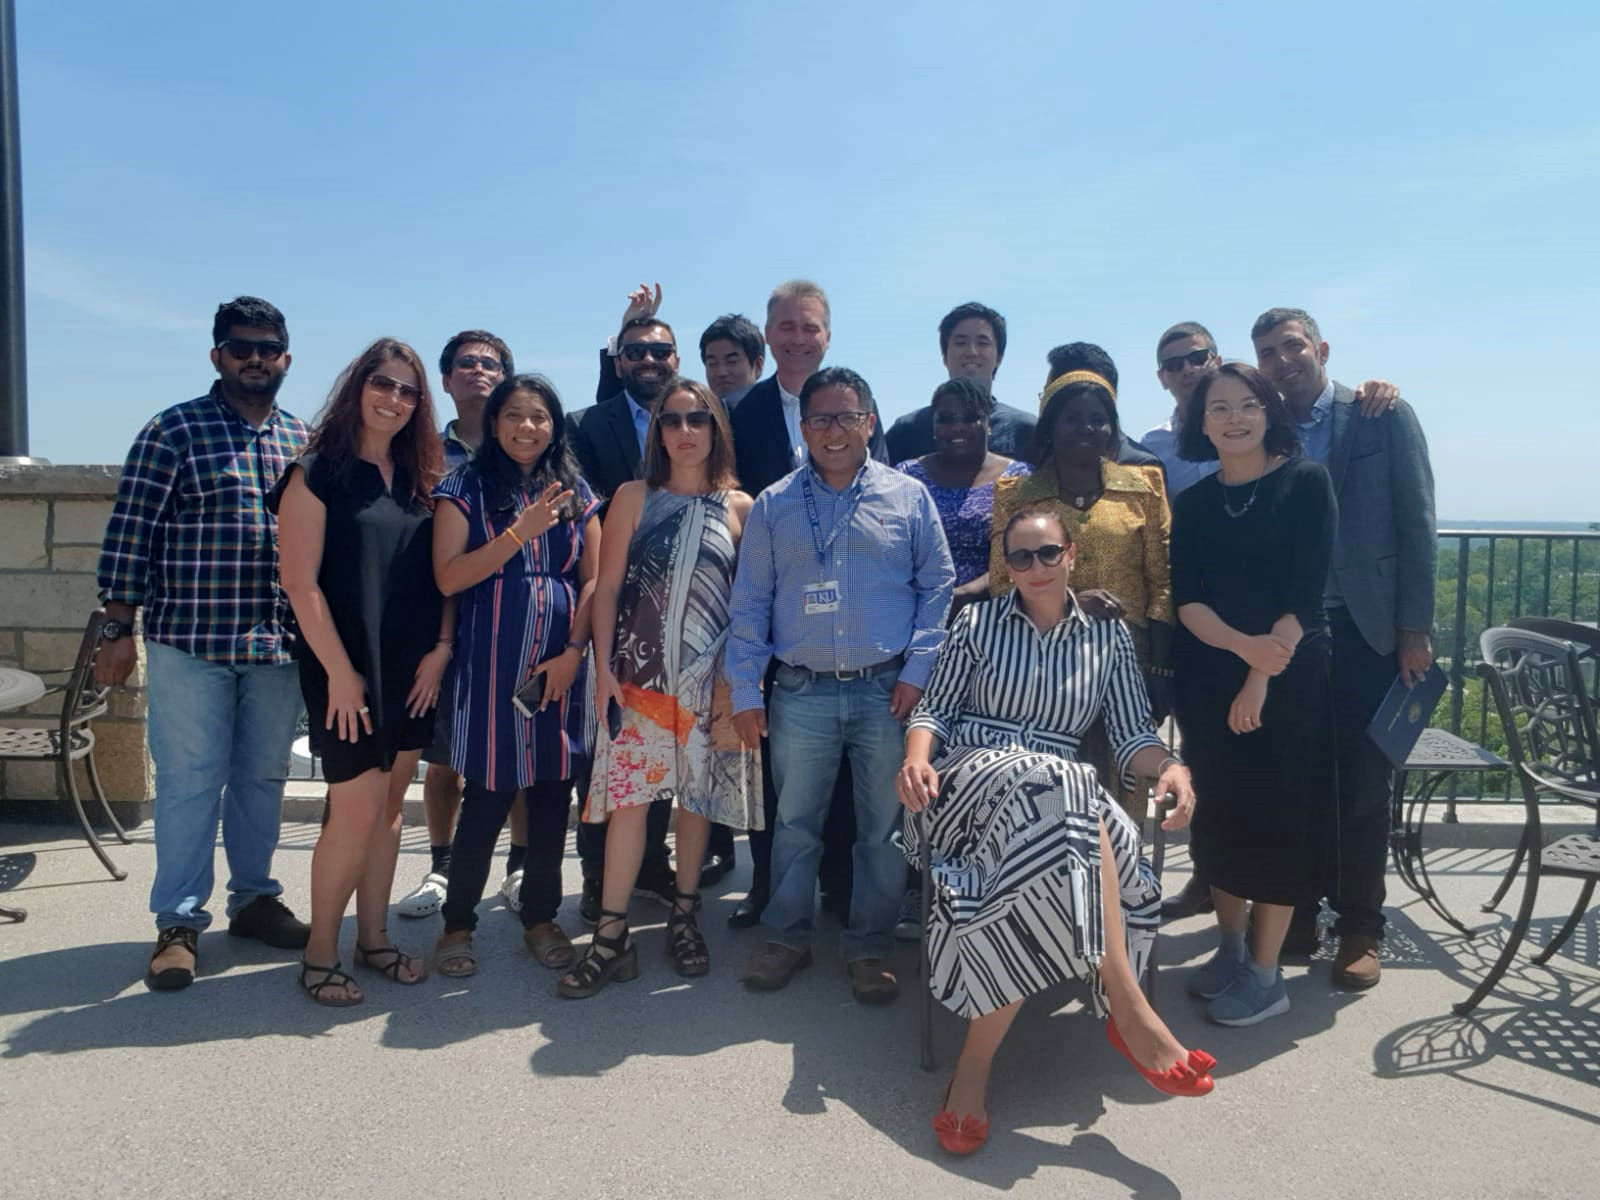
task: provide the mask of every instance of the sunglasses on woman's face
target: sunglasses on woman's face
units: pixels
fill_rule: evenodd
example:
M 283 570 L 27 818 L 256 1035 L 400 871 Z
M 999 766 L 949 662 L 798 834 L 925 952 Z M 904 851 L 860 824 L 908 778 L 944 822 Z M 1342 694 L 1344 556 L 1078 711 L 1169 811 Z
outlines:
M 1048 544 L 1034 549 L 1018 548 L 1006 552 L 1005 560 L 1009 568 L 1014 572 L 1022 572 L 1031 569 L 1036 558 L 1043 567 L 1054 567 L 1061 562 L 1066 550 L 1065 546 L 1058 544 Z
M 709 428 L 712 423 L 712 416 L 709 411 L 701 409 L 684 413 L 672 412 L 663 412 L 659 414 L 659 422 L 664 429 L 675 431 L 682 427 L 698 430 Z

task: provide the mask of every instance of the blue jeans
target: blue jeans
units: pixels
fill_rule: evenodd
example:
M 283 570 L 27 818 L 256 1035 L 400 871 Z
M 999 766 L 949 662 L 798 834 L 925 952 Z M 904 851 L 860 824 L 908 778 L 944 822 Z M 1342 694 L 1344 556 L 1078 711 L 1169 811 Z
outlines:
M 205 907 L 214 884 L 214 857 L 219 817 L 229 870 L 227 915 L 231 918 L 257 897 L 281 895 L 282 887 L 271 875 L 271 860 L 278 843 L 283 795 L 291 745 L 302 707 L 297 668 L 293 664 L 236 666 L 210 662 L 157 642 L 147 641 L 148 739 L 156 774 L 154 825 L 157 865 L 150 903 L 158 929 L 182 925 L 204 930 L 213 919 Z
M 904 756 L 904 727 L 888 710 L 898 671 L 894 666 L 862 679 L 843 681 L 779 665 L 769 699 L 769 732 L 779 802 L 772 851 L 772 891 L 762 919 L 773 941 L 797 949 L 809 948 L 814 934 L 815 898 L 823 829 L 842 755 L 848 754 L 852 770 L 857 833 L 852 857 L 854 881 L 848 926 L 841 935 L 841 950 L 847 961 L 888 957 L 894 946 L 893 932 L 905 875 L 905 860 L 894 839 L 902 820 L 894 779 Z

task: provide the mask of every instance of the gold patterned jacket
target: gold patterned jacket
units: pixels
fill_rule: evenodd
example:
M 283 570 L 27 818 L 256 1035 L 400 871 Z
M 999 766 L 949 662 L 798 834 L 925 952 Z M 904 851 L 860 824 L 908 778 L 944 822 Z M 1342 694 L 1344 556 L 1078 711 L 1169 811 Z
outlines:
M 1047 462 L 1031 476 L 1000 479 L 995 486 L 989 581 L 991 595 L 1000 595 L 1014 586 L 1003 557 L 1002 534 L 1010 516 L 1024 506 L 1036 504 L 1059 513 L 1076 546 L 1071 585 L 1075 591 L 1102 589 L 1116 596 L 1126 610 L 1125 620 L 1142 632 L 1152 622 L 1175 623 L 1169 564 L 1170 513 L 1159 466 L 1126 466 L 1107 460 L 1102 462 L 1103 494 L 1083 513 L 1060 497 L 1056 475 Z

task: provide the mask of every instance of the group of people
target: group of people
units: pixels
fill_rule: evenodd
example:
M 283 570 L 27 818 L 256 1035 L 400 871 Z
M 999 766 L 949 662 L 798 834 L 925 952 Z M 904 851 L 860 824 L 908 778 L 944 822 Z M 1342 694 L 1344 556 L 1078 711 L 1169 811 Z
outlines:
M 457 416 L 439 430 L 426 363 L 403 341 L 378 339 L 344 370 L 310 429 L 275 403 L 292 358 L 283 314 L 246 296 L 217 309 L 211 391 L 153 417 L 130 451 L 99 564 L 107 619 L 97 678 L 121 684 L 136 666 L 135 616 L 146 647 L 157 856 L 150 988 L 173 991 L 192 982 L 210 895 L 218 820 L 227 857 L 229 933 L 303 951 L 299 984 L 314 1002 L 344 1007 L 364 999 L 337 946 L 352 895 L 357 929 L 351 964 L 402 985 L 477 971 L 473 938 L 500 831 L 512 822 L 502 891 L 560 997 L 587 998 L 641 970 L 627 910 L 636 891 L 667 905 L 666 958 L 685 977 L 709 971 L 700 889 L 733 867 L 734 831 L 749 831 L 751 889 L 728 923 L 766 929 L 740 977 L 751 990 L 776 990 L 811 963 L 819 890 L 844 921 L 839 944 L 854 999 L 895 1000 L 894 937 L 922 933 L 910 862 L 931 862 L 930 987 L 970 1027 L 934 1129 L 947 1151 L 969 1154 L 985 1142 L 989 1066 L 1024 998 L 1068 977 L 1086 980 L 1111 1042 L 1154 1087 L 1185 1097 L 1209 1093 L 1215 1059 L 1177 1041 L 1138 987 L 1159 920 L 1214 909 L 1218 950 L 1187 982 L 1214 1022 L 1249 1026 L 1289 1009 L 1279 955 L 1315 940 L 1324 897 L 1338 914 L 1334 980 L 1358 988 L 1378 982 L 1388 764 L 1361 732 L 1392 679 L 1428 668 L 1435 554 L 1431 475 L 1417 418 L 1386 382 L 1351 391 L 1327 378 L 1328 345 L 1304 310 L 1268 309 L 1251 329 L 1257 365 L 1222 360 L 1203 325 L 1173 325 L 1156 342 L 1157 377 L 1176 402 L 1170 421 L 1136 441 L 1121 430 L 1113 361 L 1089 342 L 1055 347 L 1035 412 L 995 399 L 1007 324 L 984 304 L 961 304 L 938 327 L 948 381 L 885 432 L 866 379 L 824 361 L 832 325 L 826 293 L 796 279 L 771 292 L 764 331 L 742 316 L 719 317 L 699 340 L 707 382 L 684 377 L 657 289 L 639 288 L 603 352 L 595 405 L 570 415 L 547 378 L 516 373 L 509 346 L 481 329 L 451 337 L 437 366 Z M 303 703 L 330 797 L 312 863 L 310 924 L 288 910 L 272 873 L 286 760 Z M 1164 826 L 1193 826 L 1194 881 L 1166 904 L 1139 847 L 1150 784 L 1177 801 Z M 425 756 L 430 868 L 419 886 L 391 907 L 405 791 Z M 579 801 L 580 917 L 594 931 L 581 955 L 557 919 L 569 807 Z M 440 911 L 444 928 L 430 956 L 406 952 L 390 936 L 387 918 Z

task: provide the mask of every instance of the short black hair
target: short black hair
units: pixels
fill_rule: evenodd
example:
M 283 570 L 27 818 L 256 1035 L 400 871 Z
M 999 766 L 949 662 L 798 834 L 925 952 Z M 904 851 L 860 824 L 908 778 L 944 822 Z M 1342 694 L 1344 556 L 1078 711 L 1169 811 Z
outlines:
M 1217 353 L 1217 345 L 1213 336 L 1206 327 L 1197 322 L 1180 322 L 1168 328 L 1160 337 L 1157 348 L 1157 362 L 1160 362 L 1162 349 L 1171 342 L 1187 337 L 1194 337 L 1202 339 L 1213 353 Z
M 869 385 L 858 373 L 846 367 L 835 366 L 823 368 L 809 376 L 802 387 L 799 399 L 800 412 L 803 417 L 808 410 L 811 397 L 819 390 L 829 387 L 839 387 L 855 391 L 862 411 L 870 414 L 873 410 L 873 399 Z
M 446 343 L 440 356 L 439 365 L 441 375 L 446 376 L 451 373 L 455 358 L 462 346 L 476 343 L 490 346 L 501 360 L 503 377 L 508 378 L 515 374 L 514 362 L 511 351 L 505 342 L 495 335 L 483 330 L 464 330 L 453 337 Z
M 676 338 L 671 326 L 664 321 L 652 316 L 640 316 L 628 320 L 622 327 L 618 335 L 618 344 L 630 330 L 652 328 L 659 328 L 665 330 L 676 349 Z
M 751 366 L 764 359 L 765 342 L 761 330 L 749 319 L 742 314 L 726 314 L 715 319 L 702 334 L 699 340 L 699 351 L 703 362 L 707 347 L 712 341 L 725 340 L 732 342 L 742 350 Z
M 956 326 L 965 320 L 974 318 L 986 321 L 991 327 L 996 345 L 997 361 L 1003 361 L 1007 341 L 1006 320 L 997 310 L 975 301 L 956 306 L 939 323 L 939 339 L 941 360 L 947 356 L 950 338 Z
M 229 336 L 230 330 L 236 327 L 255 327 L 272 329 L 280 340 L 287 346 L 289 341 L 285 318 L 278 308 L 265 300 L 251 296 L 239 296 L 218 306 L 213 323 L 212 346 L 216 345 Z
M 1251 334 L 1252 341 L 1283 324 L 1293 321 L 1300 322 L 1312 342 L 1319 343 L 1323 340 L 1317 323 L 1305 310 L 1297 308 L 1280 307 L 1270 309 L 1260 315 L 1252 325 Z
M 988 421 L 992 412 L 990 399 L 975 381 L 963 376 L 957 376 L 944 381 L 935 388 L 930 398 L 929 409 L 935 408 L 941 398 L 951 397 L 960 401 L 977 420 Z
M 1221 377 L 1233 377 L 1244 383 L 1265 409 L 1268 425 L 1263 441 L 1263 447 L 1269 455 L 1295 456 L 1302 450 L 1297 425 L 1280 393 L 1257 368 L 1241 362 L 1227 360 L 1217 370 L 1203 377 L 1191 397 L 1182 420 L 1178 438 L 1178 456 L 1184 460 L 1198 462 L 1215 460 L 1220 456 L 1203 430 L 1206 399 L 1210 388 Z
M 1083 370 L 1091 371 L 1105 377 L 1114 390 L 1119 386 L 1117 369 L 1110 355 L 1101 347 L 1093 343 L 1075 342 L 1056 346 L 1046 353 L 1049 365 L 1048 382 L 1072 371 Z

